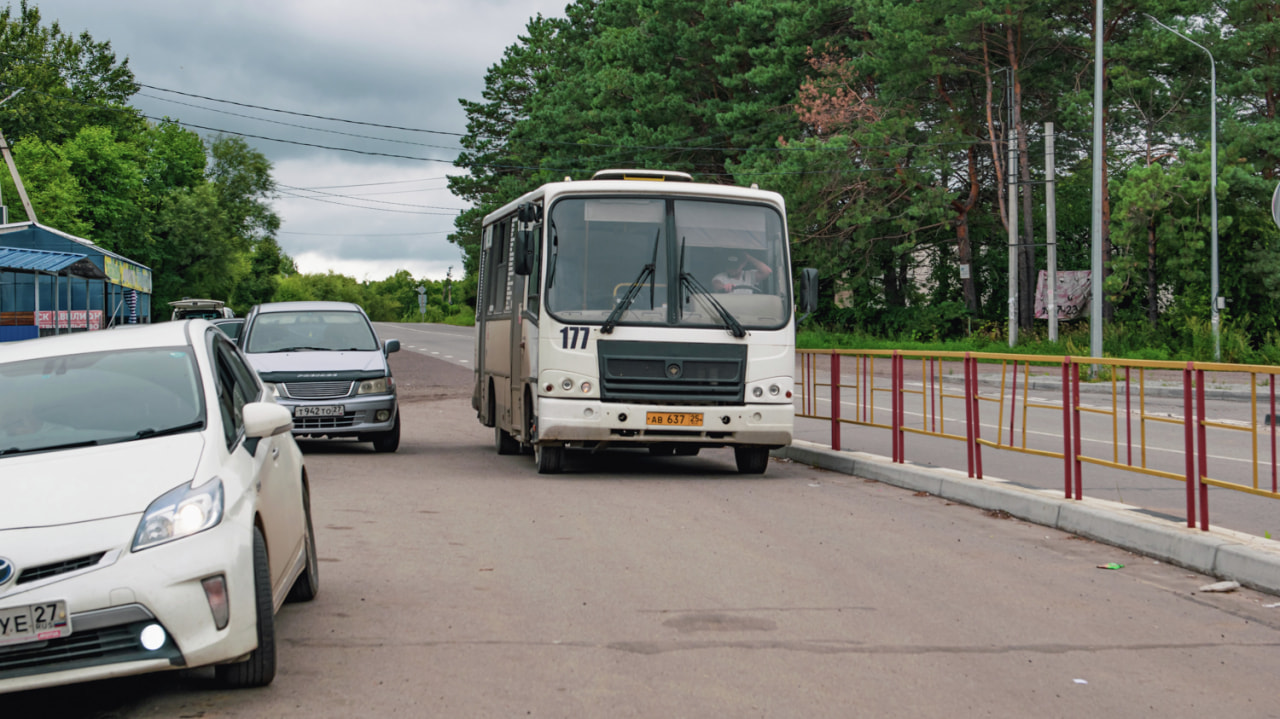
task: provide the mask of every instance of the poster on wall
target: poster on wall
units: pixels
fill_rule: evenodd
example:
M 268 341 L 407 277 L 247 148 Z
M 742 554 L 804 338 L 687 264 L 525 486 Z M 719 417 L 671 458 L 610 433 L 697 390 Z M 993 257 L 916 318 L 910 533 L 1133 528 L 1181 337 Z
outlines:
M 1091 283 L 1091 271 L 1057 271 L 1056 276 L 1057 286 L 1055 296 L 1058 319 L 1063 320 L 1075 319 L 1088 314 L 1090 307 Z M 1047 296 L 1048 274 L 1046 270 L 1040 270 L 1035 297 L 1035 319 L 1048 319 L 1048 301 Z

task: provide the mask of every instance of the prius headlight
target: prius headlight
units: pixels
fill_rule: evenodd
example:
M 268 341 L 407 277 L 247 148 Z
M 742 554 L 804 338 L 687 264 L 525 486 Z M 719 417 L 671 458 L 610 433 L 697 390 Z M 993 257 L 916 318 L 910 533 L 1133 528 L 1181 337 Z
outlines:
M 387 393 L 393 388 L 394 384 L 390 377 L 384 377 L 380 378 L 360 381 L 357 391 L 357 395 Z
M 164 494 L 151 503 L 140 522 L 132 546 L 133 552 L 195 534 L 216 526 L 222 518 L 224 505 L 222 481 L 215 478 L 195 488 L 190 483 L 176 488 Z

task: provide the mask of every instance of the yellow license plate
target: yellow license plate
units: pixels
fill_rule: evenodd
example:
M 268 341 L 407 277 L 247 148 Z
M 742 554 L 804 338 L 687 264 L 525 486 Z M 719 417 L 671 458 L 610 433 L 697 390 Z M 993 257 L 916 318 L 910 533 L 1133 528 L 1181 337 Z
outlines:
M 653 412 L 647 412 L 646 425 L 687 427 L 694 426 L 700 427 L 703 423 L 703 413 Z

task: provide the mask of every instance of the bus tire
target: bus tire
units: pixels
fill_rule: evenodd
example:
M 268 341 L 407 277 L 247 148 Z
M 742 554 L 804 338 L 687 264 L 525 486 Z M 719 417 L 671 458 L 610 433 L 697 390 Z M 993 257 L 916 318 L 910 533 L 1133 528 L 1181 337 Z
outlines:
M 510 455 L 519 453 L 520 449 L 520 444 L 514 437 L 500 427 L 495 425 L 495 446 L 496 450 L 499 455 Z
M 733 448 L 737 467 L 739 474 L 763 474 L 767 468 L 769 457 L 769 451 L 767 447 L 759 446 L 740 446 Z
M 533 447 L 538 474 L 556 474 L 561 472 L 565 450 L 563 446 L 554 446 L 538 444 Z

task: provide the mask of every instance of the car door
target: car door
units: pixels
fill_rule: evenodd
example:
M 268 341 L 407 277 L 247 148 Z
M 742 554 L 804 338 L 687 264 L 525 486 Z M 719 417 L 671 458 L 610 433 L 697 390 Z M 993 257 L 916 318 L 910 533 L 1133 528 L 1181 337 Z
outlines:
M 304 545 L 305 518 L 302 511 L 301 468 L 300 459 L 290 433 L 257 439 L 244 438 L 243 407 L 247 402 L 263 401 L 266 397 L 263 385 L 243 357 L 225 337 L 217 336 L 213 338 L 214 366 L 219 385 L 219 402 L 223 408 L 224 424 L 230 414 L 234 435 L 228 430 L 227 439 L 233 462 L 242 467 L 251 481 L 250 491 L 257 496 L 257 512 L 261 518 L 267 546 L 273 589 L 278 604 L 288 587 L 282 586 Z

